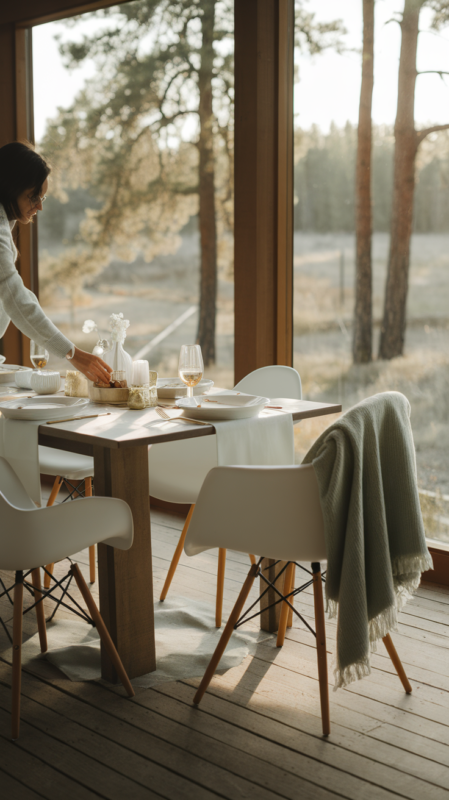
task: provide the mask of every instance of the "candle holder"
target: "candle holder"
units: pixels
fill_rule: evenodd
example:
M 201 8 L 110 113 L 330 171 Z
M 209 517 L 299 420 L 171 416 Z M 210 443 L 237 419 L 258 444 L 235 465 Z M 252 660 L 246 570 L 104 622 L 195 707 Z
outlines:
M 88 397 L 88 386 L 86 377 L 78 371 L 72 370 L 67 370 L 65 379 L 64 392 L 65 396 L 74 397 Z
M 150 405 L 149 390 L 148 385 L 144 385 L 138 386 L 134 385 L 129 388 L 128 399 L 128 408 L 136 410 L 142 410 Z
M 149 373 L 149 406 L 154 407 L 158 405 L 157 386 L 157 382 L 158 374 L 156 371 L 150 370 Z

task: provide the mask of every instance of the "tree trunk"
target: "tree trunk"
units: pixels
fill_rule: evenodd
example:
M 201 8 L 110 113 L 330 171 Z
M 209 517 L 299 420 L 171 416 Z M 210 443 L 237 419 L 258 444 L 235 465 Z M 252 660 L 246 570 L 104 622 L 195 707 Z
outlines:
M 212 97 L 212 87 L 214 52 L 213 44 L 216 0 L 202 0 L 201 5 L 203 12 L 201 19 L 202 29 L 201 63 L 198 74 L 199 96 L 199 110 L 200 132 L 198 145 L 199 151 L 199 221 L 201 252 L 200 296 L 199 323 L 197 340 L 201 347 L 205 367 L 215 362 L 215 337 L 217 278 L 217 243 L 215 197 L 215 172 L 213 142 L 213 129 L 214 123 Z
M 406 306 L 408 287 L 409 261 L 413 214 L 413 203 L 415 183 L 415 161 L 418 145 L 418 138 L 414 125 L 414 101 L 416 77 L 416 58 L 419 29 L 419 14 L 425 0 L 405 0 L 401 25 L 402 36 L 399 69 L 397 114 L 395 124 L 394 176 L 390 247 L 384 306 L 384 313 L 380 339 L 379 358 L 390 359 L 403 354 L 406 323 Z
M 363 34 L 362 77 L 359 112 L 357 158 L 356 171 L 356 273 L 353 354 L 354 363 L 366 363 L 372 360 L 372 269 L 371 248 L 372 226 L 371 187 L 372 99 L 374 76 L 373 70 L 374 60 L 374 0 L 363 0 Z

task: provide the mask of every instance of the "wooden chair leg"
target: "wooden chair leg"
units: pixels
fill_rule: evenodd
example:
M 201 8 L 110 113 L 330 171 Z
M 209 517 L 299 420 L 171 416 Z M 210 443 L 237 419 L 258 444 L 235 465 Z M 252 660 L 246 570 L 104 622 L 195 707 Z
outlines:
M 252 565 L 256 563 L 256 559 L 254 555 L 253 554 L 249 554 L 250 561 Z
M 284 643 L 290 609 L 286 602 L 282 602 L 279 623 L 276 646 L 281 647 Z M 291 590 L 293 579 L 294 581 L 295 563 L 291 561 L 286 568 L 284 582 L 284 595 L 288 594 Z
M 293 624 L 293 611 L 290 607 L 288 610 L 288 615 L 287 628 L 292 628 Z M 294 564 L 292 575 L 292 579 L 290 587 L 289 592 L 293 591 L 295 587 L 295 580 L 296 564 Z M 294 598 L 293 595 L 290 599 L 290 602 L 293 606 L 294 602 Z
M 160 597 L 160 601 L 164 601 L 166 597 L 176 570 L 179 560 L 181 556 L 187 532 L 194 509 L 196 505 L 192 505 L 189 510 L 181 535 L 170 565 L 167 575 Z
M 193 700 L 194 704 L 199 704 L 213 676 L 231 636 L 235 625 L 240 615 L 253 584 L 258 571 L 257 565 L 252 565 L 238 597 L 237 601 L 233 609 L 216 648 Z
M 312 565 L 316 634 L 316 642 L 320 695 L 323 735 L 326 736 L 330 734 L 330 724 L 329 701 L 327 661 L 326 644 L 325 621 L 320 563 L 313 563 Z
M 53 505 L 57 497 L 63 481 L 61 477 L 57 476 L 55 479 L 50 496 L 47 503 L 47 508 Z
M 95 623 L 101 640 L 122 683 L 129 696 L 134 696 L 135 693 L 129 679 L 115 646 L 86 583 L 78 565 L 72 564 L 71 570 L 91 616 Z
M 41 651 L 42 653 L 46 652 L 48 648 L 47 644 L 46 623 L 43 602 L 39 602 L 42 597 L 41 591 L 40 568 L 35 568 L 31 574 L 31 578 L 34 589 L 34 599 L 37 604 L 35 607 L 38 629 Z
M 217 583 L 216 598 L 216 608 L 215 623 L 217 628 L 220 628 L 222 623 L 222 609 L 223 605 L 224 583 L 226 559 L 226 549 L 220 548 L 218 555 Z
M 58 494 L 63 482 L 62 478 L 58 475 L 55 479 L 50 496 L 47 503 L 47 507 L 52 506 L 56 500 Z M 50 587 L 51 579 L 50 575 L 53 574 L 54 567 L 54 563 L 46 565 L 46 571 L 51 574 L 44 573 L 44 588 L 49 589 Z
M 407 694 L 412 693 L 412 687 L 409 682 L 402 664 L 392 640 L 390 634 L 387 634 L 382 640 L 385 646 L 395 668 L 405 690 Z
M 96 556 L 96 550 L 95 545 L 89 546 L 89 559 L 90 581 L 91 585 L 95 582 L 96 574 L 95 564 Z M 92 497 L 92 478 L 88 476 L 85 480 L 85 497 Z
M 46 565 L 46 571 L 44 574 L 44 588 L 46 589 L 50 589 L 51 577 L 53 574 L 55 564 L 53 563 Z
M 21 688 L 21 659 L 22 637 L 23 590 L 23 572 L 17 572 L 15 577 L 16 583 L 14 590 L 13 632 L 13 655 L 12 678 L 12 740 L 19 738 L 20 726 L 20 710 Z

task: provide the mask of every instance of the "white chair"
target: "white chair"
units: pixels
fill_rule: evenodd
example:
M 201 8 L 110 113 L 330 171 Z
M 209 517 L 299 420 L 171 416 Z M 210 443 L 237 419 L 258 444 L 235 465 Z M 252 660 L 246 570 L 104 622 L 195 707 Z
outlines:
M 39 470 L 41 475 L 48 475 L 55 478 L 51 493 L 46 506 L 52 506 L 56 500 L 60 489 L 64 482 L 68 483 L 72 495 L 82 496 L 82 492 L 72 486 L 70 481 L 84 481 L 85 486 L 84 491 L 86 496 L 92 496 L 92 480 L 94 473 L 94 462 L 92 457 L 82 455 L 40 445 L 38 449 L 39 459 Z M 95 583 L 95 546 L 90 546 L 89 553 L 90 583 Z M 49 588 L 53 565 L 49 564 L 44 577 L 44 587 Z M 4 458 L 3 445 L 3 436 L 2 427 L 3 419 L 0 414 L 0 456 Z
M 59 561 L 76 552 L 99 541 L 122 550 L 130 549 L 133 539 L 133 522 L 130 507 L 121 500 L 109 498 L 86 498 L 74 503 L 62 504 L 48 508 L 37 508 L 30 498 L 13 470 L 5 459 L 0 458 L 0 512 L 2 523 L 0 530 L 0 569 L 15 571 L 15 585 L 3 592 L 1 596 L 14 590 L 12 694 L 12 739 L 18 739 L 20 723 L 21 657 L 23 594 L 24 586 L 34 592 L 35 606 L 42 653 L 47 650 L 46 626 L 42 599 L 51 595 L 53 590 L 41 589 L 39 565 Z M 134 692 L 120 658 L 79 568 L 76 563 L 72 563 L 66 580 L 75 579 L 105 648 L 129 696 L 133 696 Z M 31 575 L 31 586 L 26 579 Z
M 71 495 L 83 496 L 79 486 L 75 489 L 70 481 L 84 481 L 84 492 L 86 497 L 92 497 L 92 480 L 94 473 L 94 462 L 92 457 L 43 446 L 39 446 L 39 467 L 41 475 L 48 475 L 55 478 L 50 496 L 47 503 L 47 507 L 52 506 L 56 500 L 60 489 L 64 483 L 68 484 Z M 95 583 L 95 544 L 89 547 L 89 575 L 90 583 Z M 54 564 L 48 564 L 44 578 L 44 585 L 47 589 L 50 584 L 50 578 Z
M 160 596 L 161 601 L 165 600 L 181 555 L 186 535 L 200 489 L 209 471 L 218 465 L 215 436 L 199 438 L 153 445 L 149 450 L 150 493 L 156 498 L 173 503 L 191 505 Z M 301 379 L 297 371 L 287 366 L 275 365 L 261 368 L 254 371 L 241 380 L 234 388 L 245 393 L 271 397 L 283 397 L 293 399 L 302 399 Z M 223 593 L 226 553 L 224 548 L 220 548 L 218 561 L 216 607 L 216 626 L 221 627 Z M 253 564 L 255 558 L 250 556 Z
M 243 378 L 233 389 L 244 392 L 248 394 L 281 398 L 298 399 L 302 399 L 302 388 L 300 375 L 296 370 L 290 367 L 281 365 L 273 365 L 260 368 L 252 372 Z
M 300 616 L 287 599 L 296 591 L 293 585 L 296 561 L 311 562 L 315 610 L 317 656 L 323 733 L 328 736 L 330 729 L 325 624 L 320 562 L 327 558 L 318 485 L 312 465 L 280 467 L 218 467 L 209 472 L 198 498 L 185 541 L 185 552 L 189 557 L 212 548 L 221 547 L 244 552 L 255 551 L 267 557 L 289 562 L 285 571 L 284 594 L 279 593 L 282 603 L 277 642 L 278 646 L 283 645 L 290 609 Z M 195 696 L 194 703 L 198 704 L 210 683 L 235 626 L 240 619 L 243 608 L 255 578 L 260 574 L 260 562 L 252 565 L 230 617 Z M 383 640 L 407 694 L 412 690 L 390 637 L 388 634 Z

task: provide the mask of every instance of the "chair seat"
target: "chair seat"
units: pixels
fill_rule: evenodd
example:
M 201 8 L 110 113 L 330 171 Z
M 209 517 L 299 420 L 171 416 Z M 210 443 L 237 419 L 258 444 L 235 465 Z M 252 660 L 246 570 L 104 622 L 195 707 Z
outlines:
M 58 476 L 71 480 L 83 480 L 94 475 L 94 462 L 92 457 L 91 457 L 43 446 L 39 446 L 39 465 L 41 474 L 53 476 Z

